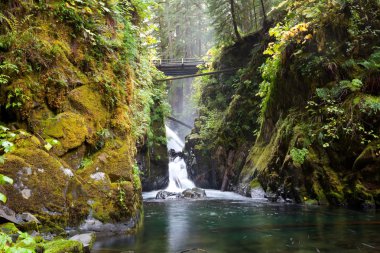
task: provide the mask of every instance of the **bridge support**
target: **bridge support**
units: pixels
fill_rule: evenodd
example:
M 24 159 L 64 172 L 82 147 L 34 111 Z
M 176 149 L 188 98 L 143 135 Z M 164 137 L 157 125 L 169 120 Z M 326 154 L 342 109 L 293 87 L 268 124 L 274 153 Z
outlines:
M 181 125 L 187 128 L 192 129 L 193 129 L 193 127 L 179 120 L 174 118 L 174 117 L 169 116 L 166 118 Z

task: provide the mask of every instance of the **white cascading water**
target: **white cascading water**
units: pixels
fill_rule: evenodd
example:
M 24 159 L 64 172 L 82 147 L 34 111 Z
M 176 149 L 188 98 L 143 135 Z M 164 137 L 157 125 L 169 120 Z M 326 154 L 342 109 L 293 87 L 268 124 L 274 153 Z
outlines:
M 194 188 L 195 184 L 188 178 L 187 170 L 185 161 L 182 158 L 178 157 L 169 163 L 169 184 L 165 191 L 178 193 L 190 188 Z M 167 146 L 168 150 L 172 149 L 178 152 L 182 152 L 184 146 L 183 142 L 173 130 L 166 126 Z M 247 198 L 233 192 L 222 192 L 218 190 L 212 190 L 206 189 L 206 194 L 208 198 L 219 199 L 243 200 L 247 200 Z M 154 199 L 158 191 L 149 192 L 143 193 L 143 199 Z M 252 197 L 257 200 L 262 200 L 263 192 L 253 192 L 254 196 Z
M 188 178 L 187 170 L 185 162 L 182 158 L 178 157 L 169 163 L 169 186 L 164 190 L 171 192 L 181 192 L 186 189 L 195 187 L 194 183 L 190 180 Z M 168 140 L 167 143 L 168 150 L 174 149 L 177 152 L 182 152 L 183 148 L 184 148 L 184 144 L 173 130 L 166 126 L 166 135 Z

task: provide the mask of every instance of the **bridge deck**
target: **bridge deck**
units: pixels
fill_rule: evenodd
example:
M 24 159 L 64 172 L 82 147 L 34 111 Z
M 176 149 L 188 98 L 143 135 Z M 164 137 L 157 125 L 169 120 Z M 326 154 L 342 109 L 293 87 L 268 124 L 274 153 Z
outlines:
M 198 70 L 197 66 L 200 65 L 205 64 L 207 61 L 201 59 L 191 58 L 185 58 L 181 59 L 165 59 L 153 60 L 154 65 L 155 63 L 156 68 L 163 72 L 166 76 L 174 76 L 191 75 L 195 74 L 199 71 Z

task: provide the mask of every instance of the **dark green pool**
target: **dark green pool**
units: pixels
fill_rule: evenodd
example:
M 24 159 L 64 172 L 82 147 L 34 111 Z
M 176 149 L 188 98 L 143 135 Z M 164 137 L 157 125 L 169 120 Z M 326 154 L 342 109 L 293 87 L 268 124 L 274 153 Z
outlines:
M 148 201 L 144 203 L 145 214 L 144 227 L 136 236 L 110 237 L 100 239 L 95 245 L 94 252 L 102 253 L 115 252 L 157 253 L 174 252 L 206 252 L 210 253 L 281 252 L 380 252 L 380 215 L 375 212 L 362 212 L 343 209 L 330 209 L 325 207 L 282 204 L 274 204 L 249 200 L 224 200 L 212 199 L 194 201 L 184 200 Z

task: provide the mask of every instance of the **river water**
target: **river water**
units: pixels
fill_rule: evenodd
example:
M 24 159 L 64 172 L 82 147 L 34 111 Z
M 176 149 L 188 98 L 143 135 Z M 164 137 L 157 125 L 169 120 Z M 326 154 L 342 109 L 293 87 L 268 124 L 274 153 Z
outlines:
M 207 198 L 198 200 L 180 199 L 155 200 L 156 192 L 143 193 L 144 203 L 144 219 L 142 228 L 135 235 L 109 236 L 98 239 L 94 246 L 93 253 L 175 253 L 196 252 L 219 253 L 265 253 L 270 252 L 293 253 L 329 252 L 333 253 L 370 252 L 380 252 L 380 214 L 375 212 L 362 212 L 345 209 L 332 209 L 325 207 L 300 205 L 281 203 L 276 204 L 268 202 L 263 196 L 263 192 L 257 192 L 256 199 L 248 198 L 229 192 L 222 192 L 214 190 L 206 190 Z M 180 192 L 187 188 L 191 188 L 195 186 L 187 177 L 186 165 L 182 158 L 178 157 L 169 162 L 169 185 L 166 190 L 174 192 Z M 168 148 L 180 152 L 183 147 L 183 142 L 171 129 L 167 127 Z
M 142 229 L 135 235 L 129 235 L 100 238 L 95 245 L 94 252 L 99 253 L 124 252 L 147 253 L 156 253 L 205 252 L 211 253 L 292 252 L 380 252 L 380 215 L 375 212 L 362 212 L 344 209 L 332 209 L 324 207 L 287 204 L 275 204 L 263 201 L 253 200 L 229 193 L 225 195 L 206 191 L 208 195 L 215 196 L 202 200 L 162 200 L 146 199 L 144 203 L 144 223 Z M 144 197 L 151 197 L 147 193 Z

